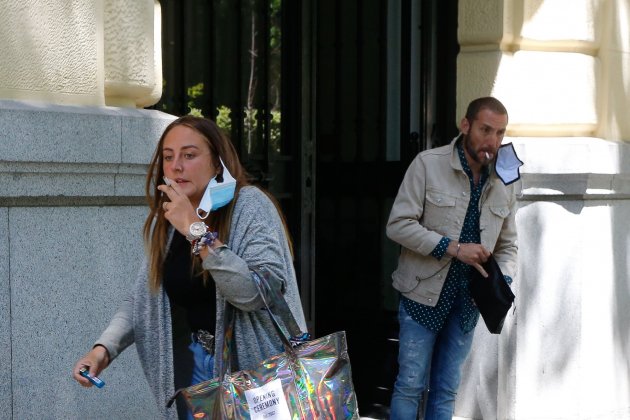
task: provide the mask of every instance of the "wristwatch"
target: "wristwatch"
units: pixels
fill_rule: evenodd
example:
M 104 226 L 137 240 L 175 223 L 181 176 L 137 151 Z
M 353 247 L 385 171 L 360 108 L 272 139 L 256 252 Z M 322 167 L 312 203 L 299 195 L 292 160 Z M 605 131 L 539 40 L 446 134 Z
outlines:
M 186 239 L 190 242 L 191 242 L 200 238 L 207 232 L 208 228 L 204 222 L 198 221 L 200 222 L 195 222 L 190 225 L 189 229 L 189 233 L 187 234 Z

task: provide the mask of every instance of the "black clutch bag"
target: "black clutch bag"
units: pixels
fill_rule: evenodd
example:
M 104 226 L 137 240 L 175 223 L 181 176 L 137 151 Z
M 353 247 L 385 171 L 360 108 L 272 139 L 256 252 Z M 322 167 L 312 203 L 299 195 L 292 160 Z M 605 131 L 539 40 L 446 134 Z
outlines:
M 489 276 L 485 279 L 476 269 L 472 269 L 473 273 L 469 285 L 471 295 L 489 331 L 494 334 L 498 334 L 501 332 L 505 318 L 515 298 L 515 296 L 510 287 L 505 280 L 503 275 L 494 257 L 491 255 L 486 262 L 481 264 Z

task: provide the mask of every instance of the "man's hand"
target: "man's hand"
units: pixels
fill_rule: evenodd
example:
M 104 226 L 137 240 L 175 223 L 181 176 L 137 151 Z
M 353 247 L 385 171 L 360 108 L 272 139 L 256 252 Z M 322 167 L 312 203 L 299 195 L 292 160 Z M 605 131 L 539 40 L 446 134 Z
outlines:
M 472 266 L 481 273 L 483 277 L 488 277 L 488 273 L 483 268 L 481 264 L 486 262 L 491 254 L 487 249 L 480 244 L 472 243 L 460 243 L 455 241 L 451 241 L 447 249 L 447 254 L 452 257 L 455 258 L 464 263 Z

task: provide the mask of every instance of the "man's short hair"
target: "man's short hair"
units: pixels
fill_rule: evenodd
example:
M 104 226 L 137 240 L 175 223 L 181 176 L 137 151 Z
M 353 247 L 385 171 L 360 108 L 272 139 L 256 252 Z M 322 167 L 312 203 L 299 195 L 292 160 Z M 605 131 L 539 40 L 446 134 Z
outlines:
M 475 120 L 479 112 L 484 109 L 488 109 L 493 112 L 497 114 L 504 115 L 508 114 L 507 110 L 503 104 L 497 99 L 493 97 L 482 97 L 474 100 L 469 104 L 466 113 L 465 118 L 471 123 Z

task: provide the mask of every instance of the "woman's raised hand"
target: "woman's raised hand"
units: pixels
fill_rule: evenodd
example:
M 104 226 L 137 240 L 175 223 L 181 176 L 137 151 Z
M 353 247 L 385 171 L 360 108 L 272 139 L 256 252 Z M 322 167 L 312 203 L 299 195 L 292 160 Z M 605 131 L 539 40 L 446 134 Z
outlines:
M 186 195 L 181 189 L 177 183 L 171 182 L 169 185 L 163 184 L 156 187 L 167 196 L 170 201 L 165 201 L 162 203 L 165 218 L 170 222 L 173 227 L 179 231 L 182 235 L 186 236 L 189 232 L 190 225 L 195 222 L 199 221 L 194 208 L 188 197 Z

